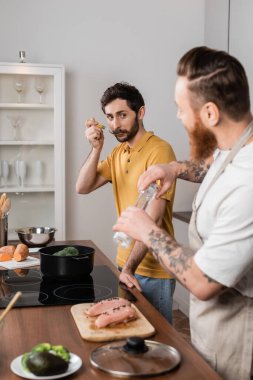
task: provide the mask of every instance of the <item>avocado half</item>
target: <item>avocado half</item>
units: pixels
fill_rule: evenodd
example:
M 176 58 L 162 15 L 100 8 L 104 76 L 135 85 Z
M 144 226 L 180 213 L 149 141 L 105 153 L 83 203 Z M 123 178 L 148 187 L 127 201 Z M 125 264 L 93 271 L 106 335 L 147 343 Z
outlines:
M 37 376 L 51 376 L 63 373 L 68 369 L 68 362 L 63 359 L 60 357 L 48 352 L 32 352 L 27 359 L 26 364 L 27 367 L 30 371 L 31 372 Z

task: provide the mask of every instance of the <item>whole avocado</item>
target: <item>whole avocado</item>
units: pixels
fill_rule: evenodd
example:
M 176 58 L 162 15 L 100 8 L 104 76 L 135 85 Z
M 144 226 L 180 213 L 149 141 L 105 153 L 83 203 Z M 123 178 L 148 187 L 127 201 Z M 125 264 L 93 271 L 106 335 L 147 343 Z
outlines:
M 37 376 L 48 376 L 60 374 L 65 372 L 68 368 L 68 362 L 58 356 L 48 352 L 32 352 L 29 356 L 26 362 L 26 366 L 30 371 L 31 372 Z

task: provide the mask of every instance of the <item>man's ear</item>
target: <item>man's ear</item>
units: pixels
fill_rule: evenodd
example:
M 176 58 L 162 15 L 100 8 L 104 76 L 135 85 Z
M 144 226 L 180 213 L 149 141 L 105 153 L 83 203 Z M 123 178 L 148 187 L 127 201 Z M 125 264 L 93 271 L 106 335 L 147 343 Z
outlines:
M 143 120 L 145 113 L 145 107 L 143 106 L 139 109 L 138 114 L 138 120 Z
M 200 116 L 205 126 L 211 127 L 215 126 L 219 123 L 220 117 L 220 112 L 218 108 L 215 103 L 211 102 L 208 102 L 203 105 L 200 111 Z

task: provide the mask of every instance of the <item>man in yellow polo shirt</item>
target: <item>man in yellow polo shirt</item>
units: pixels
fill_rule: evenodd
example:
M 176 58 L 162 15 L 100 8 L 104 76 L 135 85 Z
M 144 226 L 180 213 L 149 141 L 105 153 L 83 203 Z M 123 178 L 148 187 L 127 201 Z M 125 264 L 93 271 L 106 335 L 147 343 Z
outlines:
M 80 171 L 76 185 L 77 193 L 87 194 L 108 183 L 112 183 L 117 213 L 119 216 L 129 205 L 133 205 L 138 197 L 137 182 L 140 175 L 152 165 L 160 163 L 168 163 L 175 160 L 175 155 L 170 144 L 151 133 L 146 131 L 143 124 L 143 120 L 145 113 L 145 104 L 142 96 L 136 88 L 126 83 L 117 83 L 106 90 L 101 99 L 102 109 L 106 116 L 109 128 L 119 142 L 105 160 L 99 161 L 104 142 L 104 134 L 100 124 L 93 118 L 87 120 L 85 135 L 92 148 Z M 146 246 L 142 242 L 134 241 L 129 248 L 118 247 L 116 261 L 120 271 L 120 281 L 124 283 L 129 287 L 136 286 L 144 295 L 161 313 L 168 321 L 172 324 L 172 303 L 175 286 L 175 280 L 169 273 L 165 271 L 147 250 Z M 173 237 L 172 212 L 175 190 L 175 185 L 160 199 L 153 200 L 147 211 L 157 224 L 166 230 Z

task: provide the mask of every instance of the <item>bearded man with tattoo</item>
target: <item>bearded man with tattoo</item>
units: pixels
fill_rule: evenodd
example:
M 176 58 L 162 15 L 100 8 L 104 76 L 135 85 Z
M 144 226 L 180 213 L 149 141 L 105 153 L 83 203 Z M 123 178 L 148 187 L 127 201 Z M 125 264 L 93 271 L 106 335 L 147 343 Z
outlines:
M 191 150 L 190 160 L 186 161 L 152 166 L 139 177 L 138 190 L 145 189 L 150 183 L 160 180 L 161 186 L 157 194 L 157 199 L 167 190 L 176 178 L 202 183 L 194 199 L 192 215 L 189 227 L 189 248 L 181 245 L 171 236 L 157 225 L 145 212 L 134 207 L 129 207 L 119 218 L 112 230 L 122 231 L 146 245 L 160 264 L 176 277 L 191 292 L 190 314 L 191 340 L 196 349 L 225 380 L 249 380 L 253 378 L 253 231 L 253 126 L 248 81 L 244 68 L 238 60 L 225 52 L 202 47 L 192 49 L 181 58 L 178 64 L 175 91 L 175 101 L 178 109 L 177 114 L 188 133 Z

